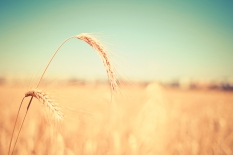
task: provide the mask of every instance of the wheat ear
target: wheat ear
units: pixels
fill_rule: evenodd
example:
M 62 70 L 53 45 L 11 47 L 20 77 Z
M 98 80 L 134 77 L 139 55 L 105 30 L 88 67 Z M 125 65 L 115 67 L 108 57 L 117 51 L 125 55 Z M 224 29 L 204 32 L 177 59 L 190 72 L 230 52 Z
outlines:
M 33 89 L 25 93 L 25 96 L 21 102 L 17 115 L 11 138 L 9 147 L 8 154 L 9 155 L 11 146 L 12 140 L 13 137 L 16 124 L 20 109 L 21 109 L 21 106 L 25 97 L 31 97 L 31 98 L 28 104 L 26 112 L 24 116 L 23 121 L 20 127 L 20 129 L 17 136 L 16 140 L 14 144 L 13 149 L 11 154 L 13 154 L 14 150 L 16 144 L 21 130 L 25 120 L 27 114 L 33 98 L 34 97 L 44 104 L 47 108 L 47 110 L 51 113 L 53 117 L 52 117 L 55 121 L 59 121 L 63 119 L 63 114 L 60 110 L 60 109 L 50 98 L 48 94 L 40 90 L 36 89 Z
M 93 36 L 87 33 L 83 33 L 76 36 L 76 37 L 81 40 L 85 41 L 87 43 L 96 50 L 102 59 L 103 62 L 107 72 L 108 77 L 110 84 L 112 90 L 116 92 L 117 90 L 117 81 L 113 67 L 111 62 L 108 56 L 107 51 L 104 45 L 97 39 Z
M 63 119 L 63 112 L 62 114 L 61 110 L 55 102 L 50 98 L 48 94 L 40 90 L 37 89 L 33 89 L 25 93 L 25 97 L 32 96 L 30 97 L 34 97 L 39 100 L 42 104 L 46 106 L 48 111 L 50 112 L 53 117 L 55 121 L 59 121 Z
M 74 36 L 72 36 L 68 38 L 64 41 L 62 43 L 57 49 L 54 53 L 46 67 L 42 74 L 40 79 L 38 83 L 36 88 L 38 88 L 39 85 L 47 69 L 54 57 L 58 51 L 63 45 L 65 43 L 69 40 L 73 38 L 76 38 L 84 41 L 87 43 L 96 50 L 102 59 L 103 62 L 107 72 L 108 78 L 110 83 L 111 89 L 112 90 L 116 92 L 118 87 L 117 80 L 112 64 L 107 53 L 107 51 L 104 45 L 97 39 L 93 36 L 87 33 L 81 33 L 81 34 Z

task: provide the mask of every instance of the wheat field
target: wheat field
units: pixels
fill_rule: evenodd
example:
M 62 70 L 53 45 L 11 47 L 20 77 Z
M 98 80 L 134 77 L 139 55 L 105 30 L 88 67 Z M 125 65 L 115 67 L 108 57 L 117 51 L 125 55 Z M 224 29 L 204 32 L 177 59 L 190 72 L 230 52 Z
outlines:
M 184 155 L 191 154 L 195 155 L 204 154 L 226 154 L 228 155 L 233 154 L 233 117 L 232 113 L 233 109 L 233 96 L 232 92 L 216 90 L 186 90 L 164 87 L 156 83 L 152 83 L 145 85 L 125 86 L 125 90 L 115 96 L 115 103 L 114 116 L 111 115 L 112 112 L 109 104 L 111 104 L 111 95 L 108 84 L 101 84 L 63 85 L 50 88 L 49 90 L 59 96 L 57 100 L 64 113 L 64 120 L 58 123 L 53 123 L 45 113 L 44 107 L 37 100 L 33 100 L 29 111 L 21 132 L 13 154 L 64 154 L 68 155 L 77 154 L 97 155 L 110 154 L 108 155 L 117 154 L 137 155 L 146 154 L 165 154 L 172 155 L 180 154 Z M 0 85 L 1 106 L 0 113 L 0 154 L 7 154 L 13 127 L 19 105 L 23 95 L 27 88 L 21 85 L 6 85 Z M 26 98 L 21 110 L 15 132 L 17 133 L 23 118 L 29 98 Z M 14 136 L 13 141 L 14 142 L 16 136 Z

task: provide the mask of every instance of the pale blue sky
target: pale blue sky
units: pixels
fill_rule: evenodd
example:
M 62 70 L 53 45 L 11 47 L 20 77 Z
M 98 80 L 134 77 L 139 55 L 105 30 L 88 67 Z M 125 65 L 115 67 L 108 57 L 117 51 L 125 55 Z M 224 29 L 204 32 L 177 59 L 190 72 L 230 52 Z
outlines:
M 111 48 L 123 59 L 122 61 L 115 57 L 113 58 L 119 66 L 119 72 L 125 74 L 130 78 L 144 80 L 154 80 L 174 79 L 184 77 L 217 79 L 233 76 L 233 2 L 229 1 L 173 1 L 169 2 L 161 1 L 56 1 L 38 1 L 40 2 L 26 1 L 23 2 L 18 1 L 14 2 L 0 2 L 0 76 L 11 76 L 9 77 L 26 76 L 30 77 L 34 74 L 41 72 L 57 47 L 67 38 L 84 32 L 95 33 L 101 33 L 101 37 L 108 43 L 112 43 Z M 55 73 L 58 75 L 66 77 L 89 78 L 107 78 L 106 74 L 101 61 L 91 48 L 82 41 L 73 39 L 65 44 L 65 45 L 58 53 L 47 73 Z M 127 66 L 131 70 L 124 70 Z

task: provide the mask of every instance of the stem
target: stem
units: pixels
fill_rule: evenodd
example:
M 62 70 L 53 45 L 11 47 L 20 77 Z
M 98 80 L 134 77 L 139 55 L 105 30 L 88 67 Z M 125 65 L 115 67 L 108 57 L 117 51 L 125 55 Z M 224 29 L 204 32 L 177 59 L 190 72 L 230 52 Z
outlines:
M 38 83 L 36 89 L 38 87 L 46 71 L 52 60 L 58 51 L 64 43 L 73 38 L 75 38 L 75 36 L 73 36 L 66 39 L 66 40 L 62 42 L 62 43 L 55 52 L 51 58 L 44 71 L 42 74 L 42 75 Z
M 24 116 L 23 121 L 20 127 L 20 129 L 15 142 L 14 145 L 11 155 L 13 155 L 14 149 L 15 147 L 20 133 L 25 120 L 26 116 L 28 112 L 28 110 L 32 101 L 33 97 L 32 95 L 28 105 L 26 112 Z
M 15 128 L 17 121 L 18 117 L 22 104 L 25 97 L 24 96 L 21 102 L 20 107 L 19 107 L 17 115 L 13 129 L 13 130 L 11 138 L 9 147 L 8 151 L 8 155 L 9 155 L 12 141 L 14 133 Z

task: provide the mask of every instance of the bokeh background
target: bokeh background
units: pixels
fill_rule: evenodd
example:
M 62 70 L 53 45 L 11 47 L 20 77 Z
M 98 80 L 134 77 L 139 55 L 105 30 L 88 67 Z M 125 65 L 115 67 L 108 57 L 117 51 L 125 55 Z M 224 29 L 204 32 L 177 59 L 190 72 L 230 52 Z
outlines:
M 116 69 L 116 74 L 120 84 L 118 93 L 111 93 L 105 69 L 99 56 L 91 47 L 81 40 L 73 39 L 64 44 L 55 57 L 48 69 L 38 89 L 48 94 L 59 106 L 64 114 L 64 120 L 58 123 L 50 121 L 50 116 L 46 112 L 46 107 L 34 97 L 30 107 L 13 154 L 88 154 L 107 154 L 111 155 L 128 154 L 136 155 L 147 154 L 166 154 L 170 155 L 189 154 L 197 155 L 204 154 L 225 154 L 229 155 L 233 154 L 233 117 L 232 113 L 233 107 L 233 19 L 233 2 L 229 1 L 129 1 L 93 1 L 0 1 L 0 145 L 0 154 L 7 154 L 13 128 L 20 102 L 27 91 L 36 86 L 37 82 L 53 53 L 66 38 L 83 33 L 92 33 L 108 47 L 108 53 Z M 11 151 L 24 116 L 30 98 L 25 98 L 18 119 L 12 145 Z

